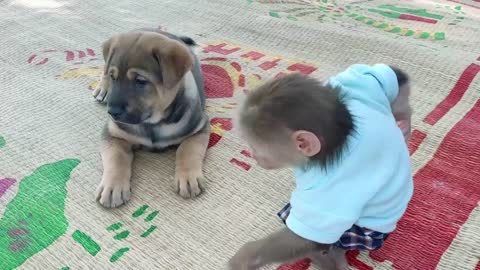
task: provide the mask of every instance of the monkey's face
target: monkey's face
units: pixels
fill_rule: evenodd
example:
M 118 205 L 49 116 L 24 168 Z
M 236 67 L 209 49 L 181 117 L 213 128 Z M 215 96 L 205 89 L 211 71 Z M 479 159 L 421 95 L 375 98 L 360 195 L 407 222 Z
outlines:
M 256 161 L 258 166 L 268 170 L 289 167 L 303 163 L 306 159 L 293 143 L 286 141 L 288 142 L 268 141 L 270 142 L 261 141 L 257 140 L 247 139 L 247 142 L 250 148 L 252 154 L 252 158 Z
M 243 136 L 250 148 L 253 157 L 259 166 L 265 169 L 277 169 L 301 165 L 307 163 L 311 158 L 319 153 L 321 148 L 321 144 L 319 138 L 314 134 L 308 131 L 298 130 L 300 131 L 278 132 L 276 137 L 264 138 L 262 139 L 256 138 L 250 135 Z
M 257 165 L 267 170 L 283 168 L 289 165 L 288 155 L 277 155 L 278 150 L 275 148 L 279 146 L 250 146 L 252 157 L 256 161 Z

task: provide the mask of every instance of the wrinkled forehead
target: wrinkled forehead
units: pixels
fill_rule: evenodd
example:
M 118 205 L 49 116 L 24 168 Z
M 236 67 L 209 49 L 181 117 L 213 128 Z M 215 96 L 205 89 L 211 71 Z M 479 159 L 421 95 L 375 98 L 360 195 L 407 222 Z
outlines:
M 154 77 L 156 81 L 161 81 L 161 76 L 162 72 L 160 63 L 161 59 L 154 53 L 152 43 L 149 43 L 148 40 L 139 35 L 135 39 L 129 36 L 125 37 L 120 36 L 112 46 L 110 53 L 110 59 L 107 59 L 110 69 L 114 69 L 118 74 L 119 77 L 129 76 L 133 73 L 139 74 L 145 77 Z M 162 46 L 162 40 L 155 39 L 157 40 L 149 40 L 154 43 L 158 46 Z
M 152 81 L 157 82 L 162 81 L 162 70 L 158 60 L 151 54 L 146 53 L 142 53 L 134 52 L 136 53 L 123 52 L 113 56 L 112 61 L 110 65 L 110 69 L 112 69 L 119 74 L 116 75 L 120 78 L 126 77 L 130 79 L 134 79 L 138 75 L 142 76 Z

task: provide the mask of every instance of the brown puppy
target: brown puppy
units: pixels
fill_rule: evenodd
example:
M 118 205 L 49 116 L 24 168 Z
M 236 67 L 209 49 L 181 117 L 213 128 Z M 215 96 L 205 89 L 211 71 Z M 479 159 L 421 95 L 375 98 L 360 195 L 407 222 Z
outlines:
M 195 45 L 194 41 L 189 38 L 176 36 L 155 30 L 141 30 L 115 35 L 103 44 L 103 53 L 106 64 L 103 77 L 93 95 L 100 102 L 106 101 L 110 117 L 103 133 L 101 153 L 104 171 L 101 182 L 96 191 L 97 200 L 105 207 L 118 207 L 130 199 L 130 180 L 132 173 L 133 150 L 139 148 L 158 151 L 173 146 L 179 145 L 176 155 L 175 181 L 178 193 L 183 197 L 194 197 L 200 194 L 203 162 L 209 139 L 208 119 L 204 111 L 205 103 L 204 87 L 199 62 L 188 45 Z

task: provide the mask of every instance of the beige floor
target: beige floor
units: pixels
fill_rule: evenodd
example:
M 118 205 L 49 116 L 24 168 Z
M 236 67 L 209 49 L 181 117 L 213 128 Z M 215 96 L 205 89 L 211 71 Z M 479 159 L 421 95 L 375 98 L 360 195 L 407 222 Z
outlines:
M 243 242 L 264 236 L 282 226 L 275 214 L 287 201 L 294 184 L 289 171 L 265 172 L 241 152 L 246 148 L 231 129 L 229 118 L 245 91 L 282 72 L 304 71 L 322 80 L 354 63 L 385 63 L 399 65 L 412 75 L 415 91 L 413 95 L 415 137 L 410 146 L 417 149 L 412 156 L 417 194 L 408 215 L 383 252 L 370 255 L 363 253 L 357 258 L 376 269 L 435 269 L 475 269 L 480 256 L 480 223 L 478 202 L 480 198 L 480 161 L 478 157 L 480 129 L 479 117 L 480 76 L 475 76 L 480 64 L 480 3 L 476 1 L 400 1 L 228 0 L 168 1 L 19 0 L 0 2 L 0 192 L 0 236 L 0 270 L 17 266 L 21 269 L 166 269 L 224 269 L 226 261 Z M 204 66 L 214 136 L 219 142 L 209 149 L 205 169 L 207 188 L 205 194 L 193 201 L 185 201 L 174 194 L 172 184 L 174 153 L 159 154 L 141 153 L 136 156 L 133 180 L 133 197 L 126 206 L 113 210 L 102 209 L 94 200 L 93 194 L 102 170 L 98 149 L 100 132 L 107 117 L 104 106 L 94 103 L 91 93 L 103 65 L 100 46 L 113 33 L 131 30 L 140 27 L 161 27 L 174 33 L 188 35 L 201 44 L 199 55 Z M 80 243 L 86 234 L 92 240 L 85 250 Z M 115 261 L 112 255 L 123 248 L 129 249 Z M 462 74 L 453 96 L 441 103 L 450 93 Z M 121 228 L 106 230 L 109 225 L 121 223 Z M 148 206 L 143 214 L 135 210 Z M 157 228 L 146 237 L 145 231 Z

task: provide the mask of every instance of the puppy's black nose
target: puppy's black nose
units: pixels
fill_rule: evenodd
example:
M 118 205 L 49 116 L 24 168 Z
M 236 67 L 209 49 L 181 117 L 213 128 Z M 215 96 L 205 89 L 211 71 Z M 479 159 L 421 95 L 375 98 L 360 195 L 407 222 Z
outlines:
M 110 105 L 108 108 L 108 112 L 114 119 L 118 119 L 119 118 L 126 113 L 126 105 Z

